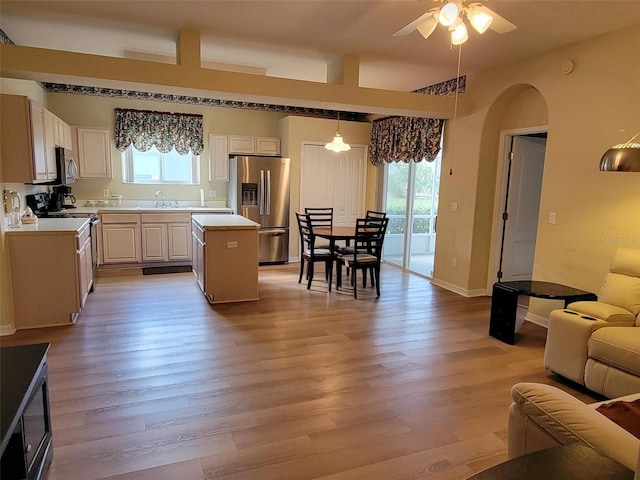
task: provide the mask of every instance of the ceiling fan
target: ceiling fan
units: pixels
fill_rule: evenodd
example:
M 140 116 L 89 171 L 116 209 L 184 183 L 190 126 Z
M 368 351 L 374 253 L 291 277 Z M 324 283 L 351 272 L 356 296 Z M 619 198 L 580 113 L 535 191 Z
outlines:
M 431 9 L 392 35 L 395 36 L 405 36 L 416 30 L 426 39 L 432 34 L 438 24 L 447 27 L 451 33 L 452 44 L 459 45 L 465 42 L 469 38 L 464 18 L 481 34 L 490 28 L 497 33 L 506 33 L 516 30 L 516 26 L 481 3 L 468 0 L 433 0 L 444 5 Z

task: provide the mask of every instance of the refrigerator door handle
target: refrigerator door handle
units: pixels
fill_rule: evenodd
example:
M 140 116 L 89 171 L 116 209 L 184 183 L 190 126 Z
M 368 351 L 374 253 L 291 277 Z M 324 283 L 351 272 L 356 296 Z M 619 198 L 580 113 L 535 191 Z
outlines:
M 267 169 L 266 190 L 266 215 L 270 215 L 271 185 L 271 171 Z
M 259 214 L 262 215 L 264 214 L 264 210 L 265 188 L 264 190 L 265 185 L 264 170 L 260 170 L 260 182 L 259 189 L 260 189 L 259 196 Z

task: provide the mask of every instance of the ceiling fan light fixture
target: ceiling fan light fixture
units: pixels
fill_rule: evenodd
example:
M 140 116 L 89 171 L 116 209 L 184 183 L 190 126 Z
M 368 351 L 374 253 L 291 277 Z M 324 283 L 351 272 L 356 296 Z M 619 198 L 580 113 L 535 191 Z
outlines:
M 467 17 L 469 21 L 474 28 L 478 33 L 483 34 L 490 26 L 493 21 L 493 16 L 486 11 L 481 4 L 472 4 L 469 8 L 467 13 Z
M 468 34 L 467 29 L 463 22 L 460 20 L 451 31 L 451 41 L 453 45 L 460 45 L 464 43 L 468 40 Z
M 443 7 L 441 9 L 438 15 L 438 19 L 440 23 L 444 26 L 448 27 L 454 24 L 459 17 L 459 10 L 458 5 L 454 2 L 449 2 Z
M 438 24 L 437 15 L 437 11 L 434 12 L 418 24 L 416 28 L 421 35 L 426 39 L 432 34 Z

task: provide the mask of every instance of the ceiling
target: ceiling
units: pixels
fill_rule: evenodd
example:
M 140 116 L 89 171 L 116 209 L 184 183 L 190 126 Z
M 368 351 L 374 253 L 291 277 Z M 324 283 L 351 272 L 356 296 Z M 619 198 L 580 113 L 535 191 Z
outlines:
M 409 92 L 456 76 L 457 49 L 451 49 L 446 29 L 440 26 L 426 41 L 417 31 L 403 38 L 392 34 L 437 4 L 432 0 L 299 0 L 135 1 L 61 1 L 1 0 L 0 5 L 0 27 L 15 44 L 121 57 L 174 62 L 177 33 L 182 26 L 195 28 L 201 31 L 203 60 L 207 66 L 257 74 L 322 82 L 326 81 L 327 64 L 347 54 L 360 54 L 360 86 Z M 462 75 L 504 64 L 610 32 L 640 24 L 640 0 L 605 0 L 591 1 L 569 0 L 488 0 L 485 5 L 519 27 L 514 32 L 498 34 L 490 30 L 481 36 L 469 28 L 469 40 L 463 45 L 461 55 Z

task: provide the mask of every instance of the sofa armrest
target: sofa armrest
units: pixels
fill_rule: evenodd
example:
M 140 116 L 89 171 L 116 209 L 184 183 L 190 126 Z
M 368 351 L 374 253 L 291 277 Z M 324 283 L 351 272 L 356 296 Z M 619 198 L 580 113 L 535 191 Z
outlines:
M 602 302 L 596 301 L 580 301 L 568 304 L 567 309 L 599 319 L 608 322 L 614 323 L 618 326 L 633 326 L 635 321 L 635 315 L 631 312 L 623 308 Z
M 533 423 L 538 431 L 534 431 L 537 439 L 543 439 L 543 446 L 537 449 L 545 448 L 546 441 L 551 447 L 554 441 L 560 444 L 581 443 L 591 447 L 633 470 L 637 467 L 640 440 L 608 419 L 593 408 L 568 394 L 552 386 L 533 383 L 518 383 L 511 388 L 514 413 Z M 522 449 L 517 448 L 518 439 L 513 437 L 523 434 L 516 429 L 512 431 L 510 422 L 509 437 L 509 444 L 514 446 L 513 456 Z M 545 440 L 540 434 L 548 435 Z

